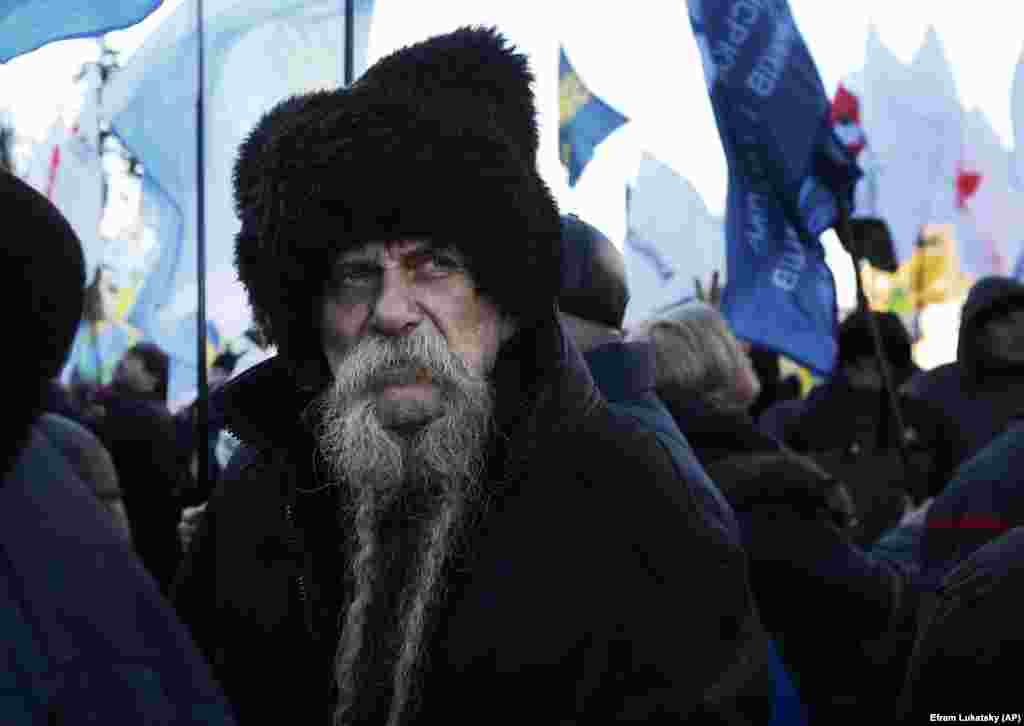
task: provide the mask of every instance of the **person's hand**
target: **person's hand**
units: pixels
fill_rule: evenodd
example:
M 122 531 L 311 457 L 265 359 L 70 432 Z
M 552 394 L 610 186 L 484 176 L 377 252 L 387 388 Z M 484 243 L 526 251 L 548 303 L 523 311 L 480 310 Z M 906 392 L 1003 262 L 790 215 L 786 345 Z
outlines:
M 186 507 L 182 512 L 181 518 L 178 527 L 178 533 L 183 549 L 187 551 L 200 524 L 202 516 L 208 503 L 204 503 L 194 507 Z
M 715 270 L 712 274 L 710 289 L 706 292 L 700 278 L 694 278 L 695 282 L 696 294 L 697 299 L 717 309 L 720 308 L 722 294 L 719 271 Z
M 934 501 L 934 496 L 925 500 L 919 507 L 914 508 L 908 499 L 908 504 L 899 526 L 923 526 L 929 509 Z

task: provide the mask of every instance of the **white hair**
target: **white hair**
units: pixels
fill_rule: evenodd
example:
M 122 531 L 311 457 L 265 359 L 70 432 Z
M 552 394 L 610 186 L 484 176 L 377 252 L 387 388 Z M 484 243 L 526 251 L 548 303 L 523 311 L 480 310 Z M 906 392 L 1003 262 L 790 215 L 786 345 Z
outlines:
M 760 391 L 760 384 L 749 359 L 723 317 L 714 307 L 700 301 L 691 301 L 675 307 L 656 318 L 642 322 L 631 331 L 630 338 L 648 338 L 654 346 L 656 366 L 656 385 L 660 392 L 681 393 L 698 398 L 716 410 L 729 412 L 746 411 Z

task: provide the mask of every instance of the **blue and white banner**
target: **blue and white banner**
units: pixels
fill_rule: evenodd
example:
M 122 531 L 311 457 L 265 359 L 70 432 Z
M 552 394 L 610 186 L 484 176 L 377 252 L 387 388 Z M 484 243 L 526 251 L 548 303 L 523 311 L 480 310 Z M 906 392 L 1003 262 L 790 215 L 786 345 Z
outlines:
M 159 7 L 163 0 L 62 0 L 59 4 L 49 0 L 3 0 L 0 4 L 0 63 L 4 63 L 20 55 L 30 52 L 55 41 L 96 36 L 131 26 L 141 21 Z
M 341 86 L 344 78 L 345 3 L 335 0 L 208 0 L 204 3 L 205 81 L 204 168 L 207 316 L 228 340 L 240 336 L 252 323 L 247 297 L 234 268 L 234 239 L 240 225 L 233 208 L 232 170 L 238 147 L 263 113 L 292 94 Z M 169 320 L 186 318 L 197 310 L 198 286 L 196 275 L 197 225 L 196 155 L 198 131 L 196 121 L 198 36 L 194 2 L 185 2 L 169 15 L 110 81 L 103 94 L 104 110 L 115 134 L 141 162 L 147 177 L 147 190 L 158 195 L 145 203 L 163 208 L 161 218 L 176 217 L 179 222 L 157 225 L 162 262 L 154 269 L 161 276 L 147 285 L 148 291 L 137 315 L 150 316 L 159 310 L 161 328 Z M 354 75 L 357 79 L 366 68 L 374 0 L 355 0 Z
M 690 19 L 701 53 L 708 89 L 729 167 L 726 231 L 728 273 L 721 309 L 738 337 L 783 354 L 824 376 L 830 374 L 835 364 L 837 315 L 835 284 L 818 236 L 837 221 L 840 198 L 849 210 L 852 205 L 854 185 L 861 173 L 830 126 L 830 101 L 785 0 L 689 0 Z

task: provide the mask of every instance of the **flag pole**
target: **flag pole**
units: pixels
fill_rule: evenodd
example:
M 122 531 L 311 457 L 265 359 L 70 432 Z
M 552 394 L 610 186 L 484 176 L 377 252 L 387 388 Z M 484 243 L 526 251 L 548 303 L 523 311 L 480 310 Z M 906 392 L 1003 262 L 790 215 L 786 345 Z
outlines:
M 890 412 L 897 429 L 897 443 L 904 469 L 905 480 L 909 480 L 912 471 L 903 418 L 893 379 L 892 371 L 884 351 L 883 343 L 876 319 L 871 310 L 865 291 L 861 272 L 862 248 L 859 239 L 855 238 L 850 221 L 850 213 L 845 202 L 840 200 L 839 209 L 839 236 L 847 251 L 853 259 L 859 308 L 865 316 L 874 345 L 876 359 L 881 373 L 884 390 L 888 400 Z
M 197 128 L 196 145 L 197 241 L 197 357 L 198 397 L 197 405 L 196 436 L 198 466 L 197 479 L 202 493 L 208 490 L 209 451 L 207 443 L 208 415 L 208 391 L 206 345 L 206 280 L 204 150 L 204 96 L 205 62 L 203 0 L 196 0 L 198 52 L 197 56 L 198 90 L 196 104 L 196 122 Z
M 354 77 L 354 0 L 345 0 L 345 29 L 344 34 L 345 40 L 344 57 L 345 55 L 344 74 L 344 83 L 347 88 L 353 83 Z

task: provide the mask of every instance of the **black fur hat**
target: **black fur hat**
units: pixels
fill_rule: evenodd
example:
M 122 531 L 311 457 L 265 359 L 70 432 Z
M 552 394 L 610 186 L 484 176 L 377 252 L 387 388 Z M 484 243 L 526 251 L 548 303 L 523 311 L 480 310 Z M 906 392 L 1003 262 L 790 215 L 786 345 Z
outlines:
M 322 382 L 326 372 L 316 321 L 331 266 L 338 253 L 369 241 L 422 237 L 456 246 L 465 255 L 479 290 L 524 326 L 552 313 L 560 278 L 560 221 L 556 202 L 535 168 L 538 139 L 531 75 L 524 56 L 515 52 L 495 29 L 465 28 L 399 50 L 378 62 L 351 88 L 288 98 L 264 116 L 241 147 L 235 169 L 235 201 L 244 225 L 236 240 L 236 263 L 261 327 L 302 382 L 312 375 Z

